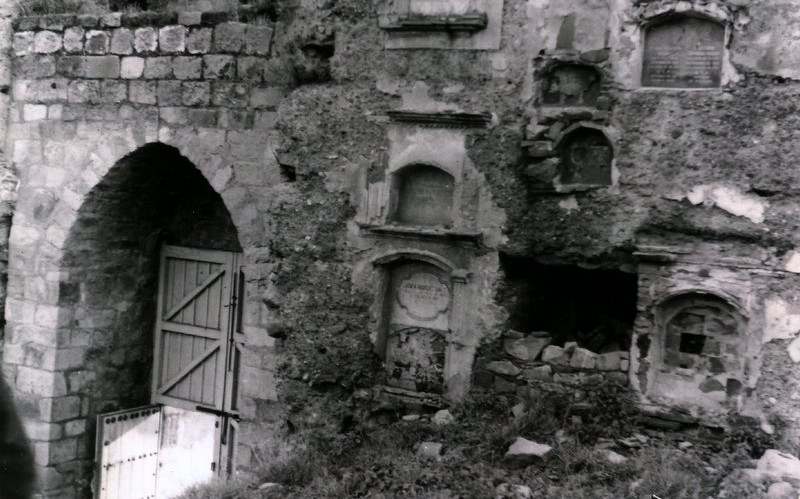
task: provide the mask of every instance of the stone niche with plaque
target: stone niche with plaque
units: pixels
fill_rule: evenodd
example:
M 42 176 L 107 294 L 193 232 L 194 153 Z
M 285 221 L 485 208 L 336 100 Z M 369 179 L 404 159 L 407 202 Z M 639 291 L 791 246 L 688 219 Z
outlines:
M 397 172 L 392 199 L 394 204 L 390 218 L 394 222 L 402 225 L 417 226 L 439 226 L 445 228 L 453 227 L 453 198 L 455 185 L 453 176 L 438 168 L 427 165 L 410 165 Z
M 725 40 L 725 26 L 717 22 L 698 17 L 680 16 L 654 23 L 645 30 L 645 37 L 641 84 L 646 87 L 691 88 L 712 88 L 721 86 L 723 54 Z
M 441 394 L 443 390 L 445 359 L 452 305 L 452 286 L 448 275 L 432 264 L 421 262 L 409 262 L 395 266 L 390 272 L 389 285 L 389 296 L 386 304 L 388 320 L 385 359 L 388 386 L 419 393 Z
M 561 147 L 561 161 L 558 182 L 562 184 L 611 185 L 612 181 L 613 147 L 601 130 L 590 128 L 578 128 L 563 139 Z

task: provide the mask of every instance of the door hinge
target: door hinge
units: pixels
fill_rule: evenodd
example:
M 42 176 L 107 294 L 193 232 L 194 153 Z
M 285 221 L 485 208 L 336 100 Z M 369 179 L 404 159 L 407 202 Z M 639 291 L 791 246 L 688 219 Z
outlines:
M 212 460 L 211 465 L 211 471 L 214 472 L 216 471 L 216 462 L 213 462 Z

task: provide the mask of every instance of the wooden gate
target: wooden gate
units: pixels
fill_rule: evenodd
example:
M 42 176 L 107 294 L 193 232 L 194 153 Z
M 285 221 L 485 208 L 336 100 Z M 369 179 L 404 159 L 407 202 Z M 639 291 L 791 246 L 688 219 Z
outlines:
M 238 299 L 241 282 L 239 278 L 239 253 L 164 246 L 161 253 L 152 388 L 152 406 L 102 415 L 98 419 L 98 457 L 100 468 L 97 493 L 101 499 L 134 499 L 175 497 L 192 485 L 220 475 L 230 474 L 237 417 L 236 406 L 237 374 L 240 352 Z M 132 424 L 142 414 L 148 414 L 145 424 Z

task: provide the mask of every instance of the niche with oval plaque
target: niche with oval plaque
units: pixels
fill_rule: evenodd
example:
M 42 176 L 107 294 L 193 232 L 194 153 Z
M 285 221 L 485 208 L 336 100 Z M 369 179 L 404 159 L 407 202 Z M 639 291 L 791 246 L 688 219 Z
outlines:
M 542 103 L 546 105 L 561 106 L 594 106 L 599 98 L 601 87 L 601 78 L 599 72 L 591 67 L 578 64 L 562 64 L 553 68 L 546 73 L 542 86 Z
M 389 386 L 422 393 L 441 393 L 443 386 L 443 373 L 450 311 L 452 304 L 452 288 L 449 276 L 437 267 L 427 263 L 415 262 L 398 265 L 391 272 L 387 310 L 388 318 L 386 365 Z
M 560 173 L 560 180 L 563 184 L 611 185 L 612 179 L 613 148 L 608 140 L 601 131 L 590 128 L 578 128 L 568 136 L 562 146 L 561 154 L 562 158 Z
M 725 30 L 724 26 L 714 21 L 692 17 L 679 17 L 652 26 L 646 31 L 642 77 L 642 86 L 660 87 L 705 88 L 719 86 L 721 82 L 722 64 Z
M 453 176 L 438 168 L 426 165 L 412 165 L 404 168 L 396 173 L 395 206 L 393 221 L 402 225 L 423 226 L 442 226 L 448 228 L 452 226 L 453 218 L 453 199 L 455 183 Z

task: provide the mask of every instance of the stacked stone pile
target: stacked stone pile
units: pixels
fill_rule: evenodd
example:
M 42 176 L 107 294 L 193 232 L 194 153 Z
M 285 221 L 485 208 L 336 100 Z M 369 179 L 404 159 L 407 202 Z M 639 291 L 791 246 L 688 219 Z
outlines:
M 518 392 L 522 396 L 527 386 L 533 384 L 547 388 L 564 389 L 597 385 L 607 382 L 613 382 L 624 385 L 628 383 L 627 372 L 629 368 L 629 351 L 617 351 L 599 354 L 578 346 L 576 342 L 568 342 L 563 347 L 550 344 L 553 338 L 548 334 L 541 332 L 533 332 L 527 335 L 516 331 L 510 331 L 504 336 L 502 353 L 486 362 L 482 367 L 476 370 L 475 385 L 490 388 L 499 393 L 511 393 Z

